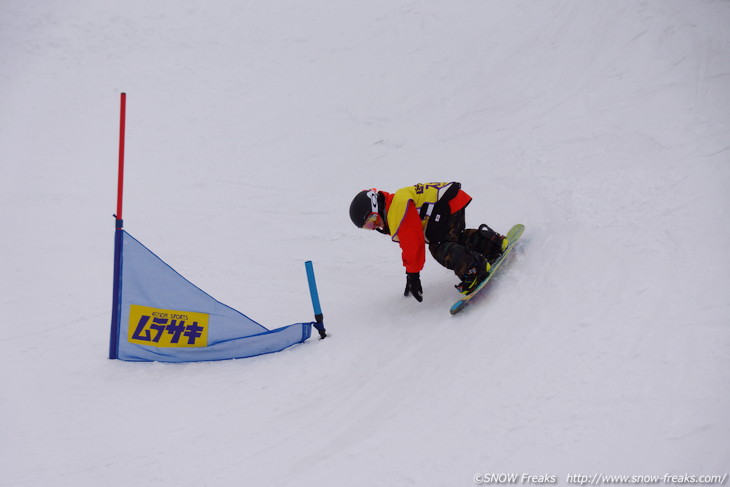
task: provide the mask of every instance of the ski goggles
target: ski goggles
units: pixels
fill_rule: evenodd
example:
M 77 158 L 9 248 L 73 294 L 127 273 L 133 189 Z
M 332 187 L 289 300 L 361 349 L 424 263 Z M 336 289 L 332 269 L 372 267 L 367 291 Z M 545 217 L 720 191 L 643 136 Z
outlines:
M 382 218 L 378 212 L 374 212 L 369 214 L 362 227 L 364 229 L 370 230 L 383 229 L 384 227 L 384 222 Z
M 372 188 L 366 193 L 370 199 L 371 209 L 371 213 L 369 213 L 362 227 L 361 228 L 372 230 L 382 230 L 384 227 L 384 223 L 383 218 L 379 215 L 378 198 L 378 193 L 376 189 Z

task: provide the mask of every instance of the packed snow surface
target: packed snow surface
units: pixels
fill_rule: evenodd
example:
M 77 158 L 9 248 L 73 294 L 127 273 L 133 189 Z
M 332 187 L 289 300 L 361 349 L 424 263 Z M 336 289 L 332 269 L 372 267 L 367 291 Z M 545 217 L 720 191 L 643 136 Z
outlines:
M 74 486 L 320 486 L 473 485 L 479 473 L 545 475 L 566 486 L 574 474 L 723 475 L 730 469 L 730 88 L 730 3 L 726 1 L 432 1 L 158 0 L 43 2 L 4 0 L 0 5 L 0 204 L 2 219 L 0 403 L 0 485 L 17 487 Z M 329 338 L 311 340 L 277 354 L 241 360 L 177 365 L 108 361 L 120 92 L 128 93 L 124 228 L 202 289 L 270 328 L 313 319 L 303 261 L 313 260 Z M 355 229 L 346 212 L 353 194 L 372 186 L 389 191 L 427 181 L 460 181 L 474 200 L 466 212 L 469 227 L 485 223 L 504 233 L 515 223 L 525 223 L 527 233 L 484 296 L 455 318 L 448 314 L 457 278 L 429 258 L 422 274 L 424 302 L 405 297 L 399 247 L 380 234 Z

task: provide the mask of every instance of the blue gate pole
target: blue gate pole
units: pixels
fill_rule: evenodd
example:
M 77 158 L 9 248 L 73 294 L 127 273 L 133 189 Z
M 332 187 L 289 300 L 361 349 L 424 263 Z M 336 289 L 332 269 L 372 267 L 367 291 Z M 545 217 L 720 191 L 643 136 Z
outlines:
M 305 264 L 309 287 L 315 318 L 313 325 L 320 335 L 321 339 L 323 339 L 327 336 L 323 321 L 323 316 L 320 304 L 313 267 L 312 261 L 306 261 Z

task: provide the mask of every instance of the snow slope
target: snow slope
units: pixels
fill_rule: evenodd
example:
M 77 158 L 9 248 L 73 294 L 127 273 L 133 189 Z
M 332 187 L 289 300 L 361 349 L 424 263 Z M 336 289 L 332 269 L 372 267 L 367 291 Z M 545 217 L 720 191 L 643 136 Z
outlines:
M 568 474 L 725 474 L 730 464 L 730 259 L 727 254 L 730 168 L 730 3 L 724 1 L 428 1 L 386 0 L 329 2 L 200 0 L 32 2 L 5 0 L 0 5 L 0 203 L 3 231 L 0 305 L 4 315 L 0 347 L 0 486 L 473 485 L 477 472 L 551 474 L 564 485 Z M 326 325 L 333 335 L 277 354 L 245 360 L 177 365 L 125 363 L 106 359 L 110 314 L 119 92 L 128 92 L 127 174 L 124 212 L 126 229 L 202 289 L 271 328 L 312 318 L 303 261 L 314 260 Z M 379 235 L 354 229 L 346 213 L 352 195 L 368 186 L 391 190 L 420 181 L 459 180 L 474 198 L 466 217 L 472 227 L 484 222 L 503 232 L 518 221 L 528 227 L 523 241 L 480 303 L 452 319 L 455 277 L 429 259 L 423 273 L 424 303 L 401 296 L 405 282 L 398 247 Z

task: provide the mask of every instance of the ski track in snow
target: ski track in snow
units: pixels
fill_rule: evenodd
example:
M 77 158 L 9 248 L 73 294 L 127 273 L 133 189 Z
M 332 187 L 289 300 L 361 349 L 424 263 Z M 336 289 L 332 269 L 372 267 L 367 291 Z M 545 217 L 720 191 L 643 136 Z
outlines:
M 476 472 L 552 474 L 564 485 L 568 474 L 723 474 L 729 466 L 730 260 L 727 255 L 730 170 L 730 3 L 665 1 L 588 3 L 571 0 L 535 2 L 279 2 L 79 2 L 61 5 L 7 1 L 0 9 L 0 115 L 2 239 L 2 310 L 0 485 L 20 486 L 473 485 Z M 125 229 L 206 292 L 270 328 L 310 319 L 311 311 L 303 261 L 314 261 L 329 339 L 310 341 L 281 353 L 243 360 L 175 365 L 127 363 L 106 360 L 110 316 L 119 92 L 128 92 Z M 355 192 L 373 186 L 388 190 L 427 180 L 458 180 L 474 198 L 466 214 L 470 227 L 485 222 L 500 231 L 523 222 L 527 233 L 483 296 L 457 317 L 449 317 L 456 278 L 429 258 L 423 273 L 424 303 L 401 296 L 405 281 L 398 247 L 385 237 L 353 229 L 346 210 Z

